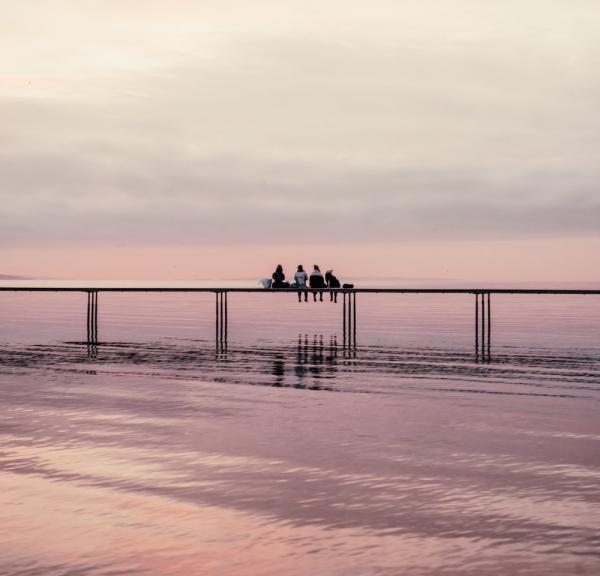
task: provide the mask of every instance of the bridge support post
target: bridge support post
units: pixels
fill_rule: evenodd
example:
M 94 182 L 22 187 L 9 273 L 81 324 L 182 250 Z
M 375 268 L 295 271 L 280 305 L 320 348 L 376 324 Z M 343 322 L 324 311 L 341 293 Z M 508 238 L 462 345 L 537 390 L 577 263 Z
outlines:
M 215 318 L 216 322 L 215 329 L 215 340 L 217 348 L 222 351 L 226 349 L 228 336 L 228 301 L 227 303 L 228 292 L 225 290 L 221 291 L 216 291 L 216 314 Z
M 343 292 L 343 305 L 342 309 L 343 315 L 343 347 L 352 348 L 356 346 L 356 293 L 352 291 L 347 292 Z
M 491 353 L 491 297 L 490 292 L 475 292 L 475 349 L 476 357 L 489 360 Z
M 88 346 L 96 346 L 98 342 L 98 292 L 94 290 L 87 290 L 87 342 Z
M 488 359 L 491 355 L 491 295 L 489 291 L 487 294 L 487 320 L 488 318 L 487 325 L 487 349 Z
M 475 292 L 475 353 L 477 357 L 479 353 L 479 294 Z
M 356 346 L 356 292 L 353 292 L 353 317 L 352 321 L 353 331 L 352 337 L 353 341 L 353 345 Z
M 347 295 L 345 291 L 343 294 L 343 348 L 347 347 L 346 346 L 347 333 L 346 328 L 346 305 Z
M 485 297 L 485 293 L 482 293 L 481 296 L 481 350 L 482 354 L 485 354 L 486 328 L 486 320 Z

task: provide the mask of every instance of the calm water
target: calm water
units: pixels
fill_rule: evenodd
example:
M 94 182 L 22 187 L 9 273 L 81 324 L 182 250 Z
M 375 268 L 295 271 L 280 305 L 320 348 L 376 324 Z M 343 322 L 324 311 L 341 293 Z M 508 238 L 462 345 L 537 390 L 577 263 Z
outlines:
M 491 358 L 476 357 L 474 350 L 473 296 L 357 296 L 357 348 L 343 348 L 340 303 L 298 303 L 294 295 L 229 295 L 228 346 L 215 346 L 214 295 L 99 294 L 99 345 L 86 346 L 86 303 L 84 294 L 0 294 L 0 573 L 10 575 L 374 575 L 599 574 L 600 566 L 600 296 L 494 296 Z

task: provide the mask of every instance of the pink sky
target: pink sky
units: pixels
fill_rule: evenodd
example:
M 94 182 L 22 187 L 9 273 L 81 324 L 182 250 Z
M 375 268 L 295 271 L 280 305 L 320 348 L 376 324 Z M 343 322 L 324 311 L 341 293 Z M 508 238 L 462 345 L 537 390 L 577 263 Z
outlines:
M 490 241 L 418 242 L 347 245 L 276 245 L 238 246 L 214 248 L 188 247 L 62 248 L 0 250 L 0 260 L 7 273 L 40 277 L 110 280 L 116 279 L 149 280 L 235 278 L 258 279 L 269 275 L 276 264 L 281 263 L 289 274 L 299 262 L 308 267 L 316 263 L 323 269 L 333 268 L 345 280 L 367 276 L 395 276 L 407 278 L 469 280 L 482 282 L 565 281 L 600 281 L 598 255 L 600 251 L 600 240 L 596 238 L 560 238 L 519 241 Z

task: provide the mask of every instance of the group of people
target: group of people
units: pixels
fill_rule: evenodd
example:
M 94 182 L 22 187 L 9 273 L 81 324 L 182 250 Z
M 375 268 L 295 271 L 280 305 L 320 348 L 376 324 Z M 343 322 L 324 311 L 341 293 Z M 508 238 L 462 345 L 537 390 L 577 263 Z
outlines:
M 314 290 L 312 292 L 315 302 L 317 299 L 317 291 L 321 302 L 323 299 L 323 292 L 318 289 L 331 288 L 340 288 L 340 282 L 333 274 L 333 270 L 329 270 L 323 275 L 318 265 L 314 265 L 313 270 L 309 276 L 302 265 L 298 265 L 296 273 L 294 275 L 294 282 L 291 284 L 285 280 L 285 276 L 282 265 L 278 265 L 272 276 L 271 288 L 275 289 L 280 288 L 298 288 L 298 300 L 300 303 L 304 294 L 304 301 L 308 302 L 308 287 Z M 330 292 L 330 301 L 337 302 L 337 292 Z

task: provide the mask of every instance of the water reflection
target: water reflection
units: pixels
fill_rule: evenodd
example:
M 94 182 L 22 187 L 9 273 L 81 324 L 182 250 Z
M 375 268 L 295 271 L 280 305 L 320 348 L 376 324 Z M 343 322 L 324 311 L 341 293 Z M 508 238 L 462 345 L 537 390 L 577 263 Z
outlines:
M 298 334 L 295 362 L 292 369 L 295 377 L 294 388 L 307 388 L 313 390 L 331 390 L 333 389 L 320 383 L 319 380 L 326 378 L 333 378 L 337 371 L 337 359 L 338 351 L 337 336 L 330 336 L 327 347 L 324 343 L 324 336 L 321 334 L 312 336 L 312 340 L 307 334 L 302 335 Z
M 600 479 L 598 405 L 600 398 L 600 355 L 591 321 L 583 314 L 573 325 L 570 348 L 563 341 L 564 311 L 540 333 L 523 333 L 523 318 L 517 317 L 510 337 L 495 337 L 493 356 L 487 344 L 473 351 L 473 309 L 470 299 L 460 322 L 453 316 L 445 327 L 438 322 L 450 309 L 432 311 L 424 328 L 427 309 L 368 310 L 361 297 L 359 345 L 340 332 L 340 306 L 288 307 L 281 315 L 267 302 L 245 307 L 237 299 L 234 329 L 226 331 L 226 299 L 216 303 L 223 316 L 222 331 L 214 322 L 214 297 L 206 301 L 206 313 L 191 316 L 195 303 L 182 300 L 180 308 L 155 311 L 132 314 L 130 306 L 117 305 L 110 316 L 108 295 L 102 298 L 102 339 L 84 332 L 82 318 L 65 316 L 72 305 L 42 323 L 53 328 L 39 336 L 40 317 L 28 320 L 26 311 L 11 325 L 3 308 L 0 361 L 0 574 L 36 576 L 130 574 L 148 575 L 363 574 L 444 575 L 597 573 L 600 562 L 598 483 Z M 555 307 L 536 310 L 536 322 L 550 319 Z
M 441 565 L 468 575 L 496 573 L 494 567 L 523 566 L 531 573 L 568 574 L 575 561 L 590 573 L 598 561 L 598 462 L 595 429 L 600 386 L 597 356 L 582 354 L 559 357 L 539 351 L 499 352 L 490 363 L 476 364 L 470 350 L 363 346 L 349 359 L 333 334 L 301 333 L 290 343 L 276 341 L 250 346 L 230 341 L 227 351 L 216 355 L 212 342 L 181 340 L 150 343 L 100 342 L 94 359 L 88 356 L 85 343 L 0 348 L 2 439 L 0 469 L 3 543 L 0 573 L 29 562 L 28 575 L 57 575 L 84 565 L 86 574 L 137 573 L 137 557 L 155 558 L 157 548 L 179 561 L 169 574 L 192 574 L 210 549 L 220 573 L 244 573 L 247 562 L 255 570 L 264 554 L 278 573 L 303 574 L 307 556 L 315 573 L 366 573 L 402 573 L 408 557 L 416 574 L 435 573 Z M 74 551 L 70 553 L 54 538 L 58 527 Z M 96 550 L 111 543 L 116 532 L 109 561 Z M 153 573 L 150 566 L 140 568 L 139 574 Z
M 279 341 L 252 346 L 241 343 L 224 343 L 215 350 L 210 344 L 202 341 L 176 340 L 148 343 L 105 342 L 95 344 L 72 342 L 62 344 L 1 348 L 0 365 L 5 368 L 40 368 L 55 371 L 70 371 L 79 367 L 85 371 L 123 372 L 152 375 L 156 369 L 163 375 L 185 375 L 185 378 L 301 389 L 396 394 L 413 389 L 447 392 L 453 391 L 515 395 L 561 395 L 599 399 L 600 363 L 598 356 L 584 352 L 562 356 L 552 351 L 506 349 L 495 354 L 473 357 L 468 351 L 460 349 L 386 346 L 365 346 L 349 349 L 339 345 L 337 335 L 311 334 L 298 334 L 293 345 Z M 81 355 L 82 345 L 86 353 Z
M 599 399 L 598 358 L 586 356 L 555 358 L 538 353 L 500 354 L 490 364 L 476 364 L 467 350 L 362 347 L 356 357 L 346 358 L 333 335 L 299 334 L 291 345 L 276 342 L 258 347 L 230 343 L 228 351 L 215 357 L 212 343 L 181 341 L 146 344 L 100 343 L 96 358 L 87 357 L 85 343 L 2 348 L 0 406 L 3 425 L 1 470 L 3 518 L 0 535 L 14 534 L 0 564 L 8 573 L 20 562 L 29 562 L 29 575 L 57 575 L 83 564 L 86 574 L 137 573 L 131 558 L 152 556 L 157 545 L 185 568 L 159 571 L 170 574 L 194 573 L 197 550 L 212 550 L 223 573 L 240 573 L 231 556 L 258 566 L 253 550 L 267 554 L 278 572 L 299 573 L 285 558 L 314 558 L 314 573 L 384 573 L 387 565 L 399 571 L 409 557 L 419 569 L 414 574 L 436 571 L 440 565 L 458 567 L 463 574 L 491 573 L 510 558 L 533 573 L 568 573 L 575 559 L 590 571 L 599 558 L 597 484 L 600 477 L 595 436 L 589 434 L 597 408 L 583 398 Z M 53 535 L 56 524 L 82 554 L 69 555 Z M 40 550 L 40 542 L 50 542 L 59 555 L 53 565 Z M 109 556 L 93 552 L 109 544 L 113 528 L 120 535 Z M 502 392 L 520 395 L 518 403 L 505 404 L 495 395 Z M 536 389 L 553 398 L 541 404 Z M 30 531 L 36 538 L 24 545 Z M 460 401 L 447 401 L 449 392 Z

